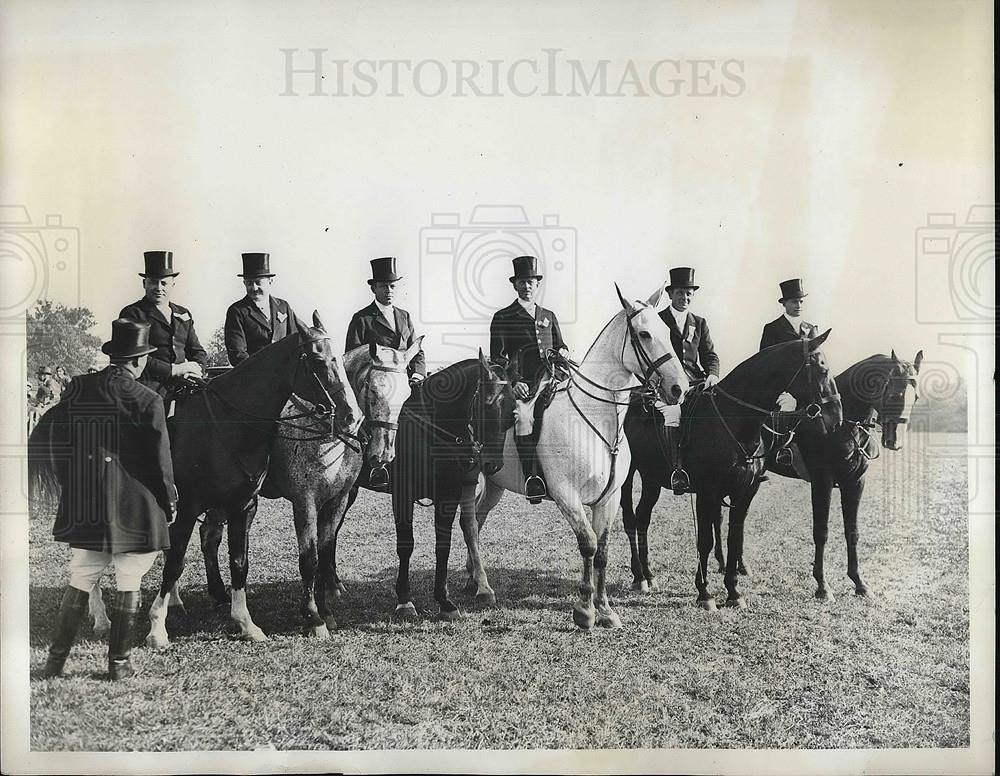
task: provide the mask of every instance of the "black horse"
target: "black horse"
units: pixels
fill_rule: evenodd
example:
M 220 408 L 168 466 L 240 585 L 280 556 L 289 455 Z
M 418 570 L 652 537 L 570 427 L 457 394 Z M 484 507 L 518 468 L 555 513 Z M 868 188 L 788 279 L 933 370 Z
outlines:
M 875 354 L 853 365 L 835 378 L 841 392 L 845 421 L 841 427 L 826 435 L 817 434 L 812 427 L 803 428 L 795 440 L 811 486 L 815 554 L 813 574 L 818 586 L 814 596 L 821 600 L 833 599 L 833 592 L 827 587 L 824 575 L 824 551 L 828 536 L 828 523 L 833 486 L 839 486 L 848 558 L 848 577 L 854 582 L 856 595 L 869 596 L 869 589 L 860 576 L 858 565 L 858 513 L 870 460 L 878 457 L 878 443 L 871 432 L 880 426 L 882 446 L 893 451 L 901 449 L 906 424 L 917 395 L 917 377 L 923 357 L 922 351 L 917 353 L 912 363 L 900 360 L 893 351 L 890 356 Z M 767 468 L 781 475 L 801 479 L 799 471 L 772 454 L 767 457 Z
M 260 640 L 266 638 L 250 617 L 246 604 L 250 528 L 256 512 L 256 496 L 263 482 L 279 423 L 290 420 L 278 417 L 293 391 L 317 408 L 311 415 L 321 418 L 333 414 L 333 427 L 344 434 L 357 423 L 351 403 L 347 401 L 340 368 L 318 314 L 313 315 L 314 328 L 301 331 L 268 346 L 230 371 L 209 382 L 202 391 L 183 399 L 170 421 L 171 448 L 178 493 L 178 516 L 170 528 L 171 547 L 167 554 L 159 593 L 150 610 L 151 631 L 147 640 L 150 645 L 163 648 L 169 645 L 165 622 L 170 593 L 183 571 L 185 553 L 197 517 L 212 507 L 225 511 L 227 517 L 231 579 L 233 591 L 231 615 L 245 639 Z
M 745 607 L 746 601 L 738 589 L 738 567 L 743 554 L 744 521 L 764 472 L 764 446 L 760 432 L 781 392 L 791 393 L 806 409 L 798 419 L 799 427 L 813 426 L 818 434 L 828 433 L 842 423 L 843 411 L 835 384 L 820 348 L 830 334 L 829 330 L 816 338 L 779 344 L 759 352 L 737 366 L 716 387 L 690 393 L 683 404 L 680 429 L 683 459 L 696 499 L 698 566 L 695 578 L 699 607 L 714 611 L 715 601 L 708 591 L 707 561 L 714 544 L 713 530 L 721 521 L 721 509 L 725 498 L 729 497 L 728 562 L 724 568 L 729 606 Z M 633 402 L 626 413 L 625 430 L 633 459 L 621 493 L 623 523 L 631 545 L 634 586 L 655 587 L 655 579 L 649 567 L 647 534 L 651 513 L 662 487 L 668 487 L 672 465 L 664 436 L 662 415 L 654 408 Z M 642 478 L 642 493 L 637 510 L 632 509 L 632 480 L 637 470 Z
M 410 596 L 409 565 L 414 546 L 413 525 L 414 502 L 425 499 L 433 500 L 435 509 L 435 579 L 434 596 L 444 620 L 458 620 L 462 614 L 449 597 L 447 579 L 454 518 L 463 498 L 475 489 L 480 470 L 488 475 L 498 472 L 503 466 L 503 449 L 506 433 L 513 423 L 513 395 L 502 366 L 490 365 L 480 350 L 479 359 L 467 359 L 436 372 L 416 386 L 400 412 L 395 444 L 395 460 L 388 466 L 399 563 L 396 585 L 397 602 L 395 617 L 405 621 L 417 620 L 418 614 Z M 462 528 L 468 546 L 478 552 L 478 531 L 473 530 L 474 514 L 463 515 Z M 360 484 L 367 482 L 367 465 L 350 496 L 348 508 L 353 504 Z

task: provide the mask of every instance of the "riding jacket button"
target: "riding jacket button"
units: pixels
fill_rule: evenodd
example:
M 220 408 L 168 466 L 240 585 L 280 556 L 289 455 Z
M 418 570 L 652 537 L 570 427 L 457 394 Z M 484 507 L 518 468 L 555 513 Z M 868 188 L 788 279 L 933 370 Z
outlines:
M 112 457 L 108 456 L 104 458 L 104 461 L 108 463 L 112 462 Z

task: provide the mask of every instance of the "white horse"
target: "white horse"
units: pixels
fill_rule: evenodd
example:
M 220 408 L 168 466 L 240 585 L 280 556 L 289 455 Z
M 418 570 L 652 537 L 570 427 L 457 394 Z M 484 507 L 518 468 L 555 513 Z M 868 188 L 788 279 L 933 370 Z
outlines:
M 544 416 L 537 447 L 549 494 L 569 522 L 577 538 L 583 562 L 582 579 L 573 612 L 574 621 L 580 628 L 621 627 L 621 621 L 608 602 L 606 587 L 607 552 L 611 523 L 617 512 L 619 492 L 630 466 L 630 455 L 622 427 L 631 389 L 645 382 L 658 382 L 657 391 L 665 403 L 678 404 L 688 387 L 687 377 L 671 346 L 669 329 L 655 310 L 662 288 L 647 303 L 626 301 L 616 286 L 623 310 L 616 314 L 600 333 L 565 387 L 556 393 Z M 505 440 L 503 469 L 487 478 L 479 498 L 467 491 L 463 496 L 462 520 L 475 526 L 476 541 L 487 516 L 506 490 L 523 493 L 524 479 L 512 429 Z M 468 553 L 469 587 L 475 586 L 478 594 L 490 590 L 478 553 Z M 466 514 L 475 514 L 475 519 L 466 520 Z

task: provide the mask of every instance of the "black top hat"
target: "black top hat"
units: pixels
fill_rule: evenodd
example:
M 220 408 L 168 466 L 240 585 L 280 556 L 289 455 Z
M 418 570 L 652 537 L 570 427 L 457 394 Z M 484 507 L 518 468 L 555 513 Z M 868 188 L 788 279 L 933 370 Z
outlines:
M 42 376 L 49 375 L 53 374 L 51 370 L 48 366 L 39 366 L 37 370 L 36 375 Z
M 513 259 L 512 262 L 514 270 L 514 275 L 509 278 L 510 283 L 520 279 L 534 279 L 541 280 L 543 276 L 538 271 L 538 261 L 536 257 L 530 256 L 521 256 Z
M 270 272 L 269 265 L 269 253 L 242 253 L 243 273 L 237 276 L 250 279 L 269 277 L 274 277 L 274 273 Z
M 145 272 L 139 274 L 140 276 L 158 279 L 175 276 L 180 274 L 172 268 L 172 251 L 148 251 L 144 252 Z
M 802 279 L 795 278 L 787 280 L 779 283 L 779 287 L 781 292 L 781 297 L 778 301 L 782 303 L 788 299 L 803 298 L 807 295 L 804 290 Z
M 115 359 L 126 359 L 137 358 L 155 351 L 156 347 L 151 347 L 149 341 L 150 323 L 121 318 L 112 321 L 112 336 L 111 340 L 103 344 L 101 351 Z
M 670 281 L 666 288 L 668 292 L 675 288 L 689 288 L 696 291 L 700 286 L 695 284 L 695 272 L 693 268 L 685 267 L 671 268 L 669 272 Z
M 372 271 L 372 278 L 367 281 L 370 286 L 377 282 L 394 282 L 402 279 L 402 276 L 398 275 L 396 271 L 396 263 L 397 259 L 394 257 L 383 257 L 370 260 Z

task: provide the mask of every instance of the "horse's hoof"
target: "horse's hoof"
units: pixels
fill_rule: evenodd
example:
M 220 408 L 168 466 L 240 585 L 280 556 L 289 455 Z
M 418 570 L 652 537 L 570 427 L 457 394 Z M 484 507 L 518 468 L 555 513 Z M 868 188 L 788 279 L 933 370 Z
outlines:
M 750 573 L 747 567 L 742 563 L 740 563 L 737 570 L 739 575 L 744 576 L 749 576 Z
M 169 639 L 166 634 L 161 635 L 151 632 L 147 637 L 145 642 L 148 647 L 158 650 L 164 650 L 170 647 Z
M 707 611 L 717 611 L 717 606 L 714 598 L 708 598 L 706 599 L 698 599 L 697 602 L 698 607 L 703 609 Z
M 619 629 L 623 626 L 620 618 L 613 610 L 606 613 L 599 613 L 597 619 L 597 625 L 600 627 L 612 629 Z
M 268 638 L 264 632 L 258 627 L 256 625 L 246 628 L 241 627 L 241 631 L 238 637 L 240 640 L 254 642 L 263 642 L 268 640 Z
M 334 616 L 332 615 L 328 615 L 322 618 L 328 631 L 332 631 L 337 630 L 339 626 Z
M 586 630 L 590 630 L 594 627 L 596 620 L 596 610 L 592 607 L 584 608 L 574 604 L 573 615 L 574 623 L 580 628 Z
M 465 617 L 459 609 L 455 608 L 454 610 L 446 611 L 442 609 L 439 614 L 441 620 L 449 622 L 457 622 L 462 620 Z
M 651 576 L 646 579 L 648 586 L 650 591 L 656 590 L 659 588 L 659 584 L 657 578 Z
M 475 600 L 477 605 L 483 607 L 495 607 L 497 603 L 496 594 L 492 591 L 481 593 L 476 595 Z
M 873 597 L 873 595 L 868 588 L 864 586 L 856 587 L 855 593 L 857 597 L 859 597 L 871 600 Z
M 831 602 L 836 598 L 831 590 L 825 588 L 821 588 L 816 590 L 815 594 L 815 598 L 820 601 Z
M 330 638 L 330 634 L 325 624 L 317 625 L 307 626 L 306 631 L 306 636 L 325 640 Z
M 735 598 L 731 597 L 727 599 L 726 606 L 731 608 L 746 609 L 748 605 L 746 598 L 741 596 Z
M 643 590 L 643 585 L 647 584 L 644 580 L 634 579 L 631 584 L 631 589 L 638 592 Z
M 402 622 L 417 622 L 419 618 L 416 608 L 412 602 L 407 602 L 407 603 L 397 605 L 394 614 L 395 619 Z
M 725 574 L 726 570 L 726 567 L 724 563 L 720 561 L 717 571 L 719 572 L 717 573 Z

